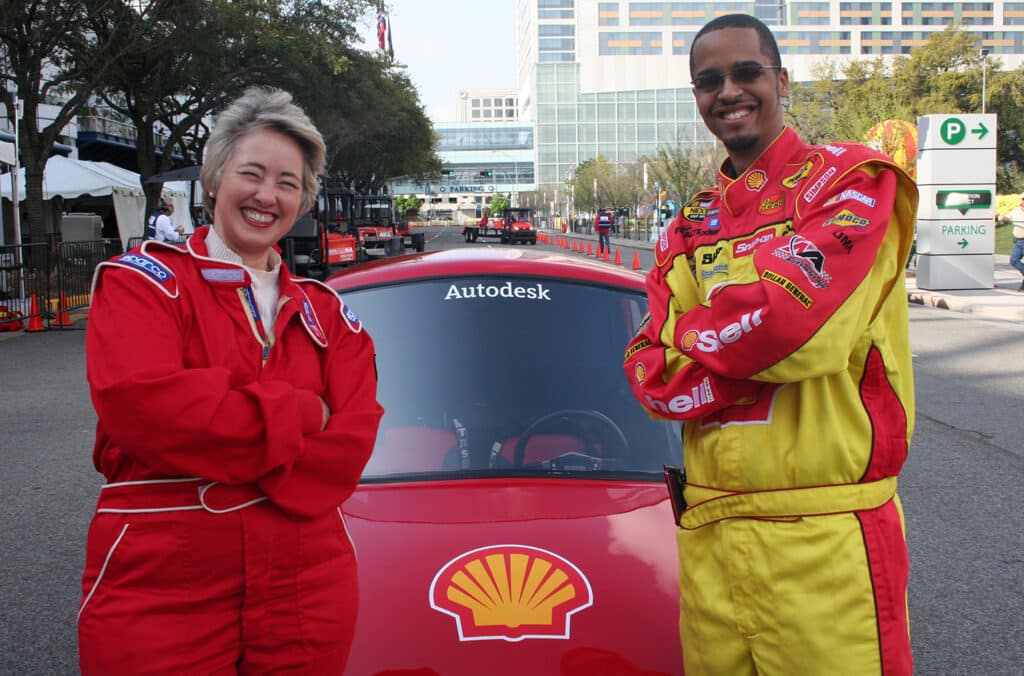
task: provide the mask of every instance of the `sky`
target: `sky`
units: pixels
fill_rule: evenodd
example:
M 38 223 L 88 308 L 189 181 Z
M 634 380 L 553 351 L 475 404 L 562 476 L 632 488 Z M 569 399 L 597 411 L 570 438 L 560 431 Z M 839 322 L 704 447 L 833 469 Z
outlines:
M 457 92 L 462 89 L 485 88 L 512 88 L 516 87 L 515 52 L 514 0 L 386 0 L 390 12 L 395 61 L 407 65 L 406 73 L 415 85 L 428 116 L 434 123 L 454 121 Z M 377 48 L 375 17 L 368 17 L 360 28 L 368 48 Z

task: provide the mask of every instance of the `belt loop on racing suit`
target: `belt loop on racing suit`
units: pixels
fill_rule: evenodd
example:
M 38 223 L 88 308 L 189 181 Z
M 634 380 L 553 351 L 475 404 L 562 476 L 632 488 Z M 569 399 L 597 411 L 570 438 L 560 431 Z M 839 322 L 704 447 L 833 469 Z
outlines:
M 269 499 L 253 484 L 229 485 L 198 478 L 180 478 L 109 483 L 102 486 L 96 512 L 130 514 L 202 510 L 212 514 L 222 514 L 242 509 Z
M 733 518 L 779 518 L 826 515 L 869 510 L 882 506 L 896 495 L 897 477 L 887 477 L 876 481 L 859 483 L 764 490 L 745 492 L 729 492 L 687 484 L 688 501 L 693 503 L 683 512 L 678 525 L 685 530 L 695 530 L 715 522 Z M 715 496 L 700 499 L 700 494 Z

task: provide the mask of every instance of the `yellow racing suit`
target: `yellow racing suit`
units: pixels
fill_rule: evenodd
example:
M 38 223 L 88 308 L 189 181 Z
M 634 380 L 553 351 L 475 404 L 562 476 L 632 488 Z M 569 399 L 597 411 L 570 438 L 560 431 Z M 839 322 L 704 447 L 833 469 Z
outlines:
M 913 181 L 885 157 L 857 144 L 807 145 L 788 127 L 742 175 L 732 178 L 720 169 L 717 185 L 689 201 L 655 247 L 655 265 L 647 278 L 650 313 L 627 349 L 624 366 L 635 395 L 652 416 L 684 420 L 685 500 L 689 506 L 679 521 L 681 609 L 680 627 L 686 674 L 910 674 L 912 670 L 906 601 L 908 558 L 896 482 L 912 437 L 914 404 L 903 266 L 911 246 L 918 195 Z

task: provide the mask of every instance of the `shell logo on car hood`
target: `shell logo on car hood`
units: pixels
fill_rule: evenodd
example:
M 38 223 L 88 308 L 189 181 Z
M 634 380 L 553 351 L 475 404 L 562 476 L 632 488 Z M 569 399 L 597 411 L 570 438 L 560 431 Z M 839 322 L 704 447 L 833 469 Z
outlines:
M 529 638 L 570 638 L 570 616 L 594 604 L 590 582 L 578 567 L 562 557 L 549 551 L 524 545 L 494 545 L 465 552 L 444 565 L 434 577 L 430 590 L 431 608 L 454 617 L 460 641 L 501 639 L 514 642 Z

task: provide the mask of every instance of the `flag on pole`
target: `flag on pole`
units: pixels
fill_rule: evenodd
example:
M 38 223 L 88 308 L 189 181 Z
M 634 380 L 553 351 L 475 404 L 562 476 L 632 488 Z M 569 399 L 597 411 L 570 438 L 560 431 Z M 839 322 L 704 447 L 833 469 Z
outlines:
M 394 52 L 392 38 L 392 34 L 390 17 L 388 14 L 386 18 L 387 28 L 387 52 L 391 60 L 394 60 Z
M 377 23 L 378 46 L 381 51 L 385 51 L 388 31 L 387 19 L 384 10 L 383 3 L 378 4 Z

